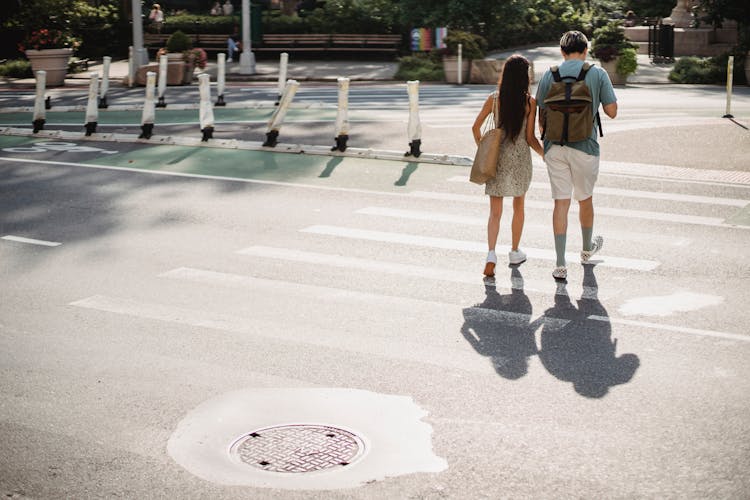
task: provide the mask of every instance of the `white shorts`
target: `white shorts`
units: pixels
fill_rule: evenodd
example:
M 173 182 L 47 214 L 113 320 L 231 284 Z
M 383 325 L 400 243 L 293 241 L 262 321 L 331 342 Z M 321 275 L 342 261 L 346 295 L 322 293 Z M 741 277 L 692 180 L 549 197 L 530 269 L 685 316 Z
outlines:
M 545 155 L 545 159 L 550 180 L 552 199 L 571 199 L 571 193 L 577 201 L 584 200 L 592 196 L 594 187 L 598 176 L 599 166 L 599 157 L 587 154 L 574 148 L 557 145 L 553 145 Z

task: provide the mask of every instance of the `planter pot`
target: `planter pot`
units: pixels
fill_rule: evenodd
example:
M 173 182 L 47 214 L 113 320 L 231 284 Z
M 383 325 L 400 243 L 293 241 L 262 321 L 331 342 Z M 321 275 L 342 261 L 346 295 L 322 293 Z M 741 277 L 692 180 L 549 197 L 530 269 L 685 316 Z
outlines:
M 64 79 L 67 74 L 69 61 L 73 52 L 73 48 L 62 48 L 60 49 L 46 49 L 38 50 L 28 49 L 25 53 L 31 64 L 33 73 L 40 70 L 46 71 L 46 86 L 59 86 L 64 85 Z
M 449 83 L 458 83 L 458 58 L 454 56 L 443 56 L 443 64 L 446 82 Z M 470 64 L 470 60 L 462 57 L 461 72 L 462 77 L 460 82 L 464 83 L 468 83 Z
M 627 75 L 623 75 L 619 74 L 616 70 L 617 62 L 617 58 L 607 62 L 600 61 L 601 66 L 608 74 L 613 85 L 622 85 L 626 84 L 627 80 Z

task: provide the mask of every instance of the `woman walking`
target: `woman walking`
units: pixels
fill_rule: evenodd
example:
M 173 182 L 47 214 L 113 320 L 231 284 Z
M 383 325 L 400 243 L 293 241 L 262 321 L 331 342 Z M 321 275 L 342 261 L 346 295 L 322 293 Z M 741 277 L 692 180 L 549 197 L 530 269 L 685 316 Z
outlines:
M 486 183 L 485 194 L 490 195 L 490 210 L 487 229 L 488 253 L 484 273 L 488 277 L 493 277 L 497 258 L 495 251 L 503 205 L 503 197 L 513 196 L 513 208 L 511 249 L 509 253 L 509 263 L 515 265 L 525 262 L 527 256 L 519 247 L 524 221 L 524 199 L 532 178 L 532 169 L 530 147 L 543 158 L 543 148 L 535 135 L 536 101 L 529 93 L 529 61 L 521 55 L 514 55 L 506 60 L 498 90 L 492 93 L 487 99 L 479 113 L 472 128 L 473 134 L 477 145 L 481 137 L 481 128 L 486 118 L 495 109 L 497 110 L 496 123 L 503 131 L 503 137 L 498 165 L 497 175 Z

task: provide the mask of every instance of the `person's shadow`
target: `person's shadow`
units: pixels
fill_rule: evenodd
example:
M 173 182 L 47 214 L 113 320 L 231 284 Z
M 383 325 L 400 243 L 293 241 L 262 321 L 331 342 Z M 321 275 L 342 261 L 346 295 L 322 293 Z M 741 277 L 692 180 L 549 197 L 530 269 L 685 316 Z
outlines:
M 562 381 L 571 382 L 576 392 L 584 397 L 595 398 L 604 397 L 612 386 L 626 383 L 631 380 L 639 366 L 641 360 L 634 354 L 616 355 L 617 340 L 612 338 L 611 324 L 606 310 L 598 299 L 596 292 L 598 289 L 593 266 L 587 264 L 584 268 L 584 296 L 578 301 L 578 309 L 572 304 L 564 284 L 559 283 L 554 306 L 545 312 L 545 317 L 557 319 L 559 321 L 546 321 L 541 336 L 540 360 L 549 373 Z
M 480 354 L 488 357 L 497 373 L 506 379 L 517 380 L 528 373 L 528 359 L 537 353 L 534 333 L 543 321 L 543 317 L 531 322 L 532 304 L 523 289 L 523 279 L 517 266 L 513 266 L 511 274 L 512 289 L 510 294 L 502 295 L 498 293 L 493 280 L 485 280 L 485 299 L 482 303 L 463 309 L 464 321 L 461 332 L 470 345 Z

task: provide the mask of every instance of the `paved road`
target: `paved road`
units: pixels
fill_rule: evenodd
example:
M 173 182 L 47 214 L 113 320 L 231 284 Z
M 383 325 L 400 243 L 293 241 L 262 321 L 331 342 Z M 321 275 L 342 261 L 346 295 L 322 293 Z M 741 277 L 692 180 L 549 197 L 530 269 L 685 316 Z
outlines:
M 731 172 L 727 152 L 697 170 L 655 162 L 604 161 L 597 196 L 597 231 L 605 236 L 605 248 L 595 267 L 572 264 L 566 287 L 552 281 L 551 207 L 544 168 L 536 161 L 523 242 L 530 260 L 517 268 L 500 266 L 495 284 L 482 282 L 486 201 L 481 188 L 467 183 L 465 167 L 222 149 L 0 136 L 0 377 L 0 442 L 0 492 L 8 496 L 38 498 L 123 496 L 133 498 L 373 498 L 623 497 L 742 498 L 750 488 L 750 363 L 747 248 L 750 243 L 750 186 L 745 171 Z M 360 440 L 352 464 L 304 474 L 267 472 L 281 458 L 240 452 L 252 433 L 262 438 L 267 427 L 296 423 L 325 424 L 353 432 Z M 272 446 L 298 456 L 323 456 L 318 441 L 302 443 L 294 427 L 291 440 Z M 574 263 L 581 238 L 571 223 L 569 260 Z M 508 244 L 507 215 L 502 223 L 501 244 Z

